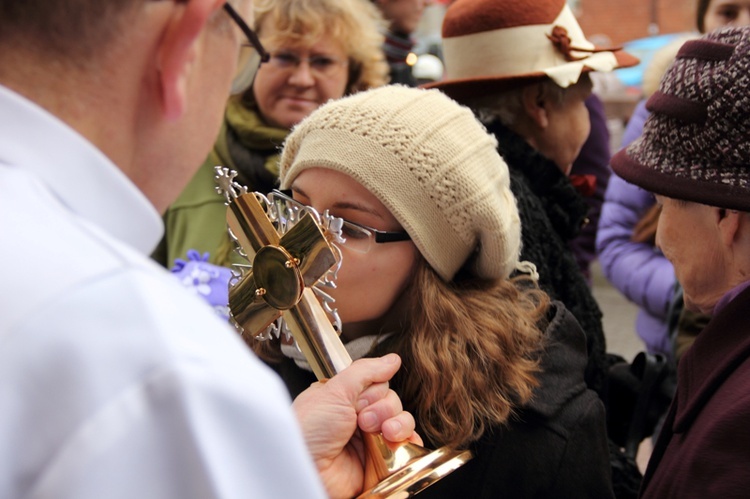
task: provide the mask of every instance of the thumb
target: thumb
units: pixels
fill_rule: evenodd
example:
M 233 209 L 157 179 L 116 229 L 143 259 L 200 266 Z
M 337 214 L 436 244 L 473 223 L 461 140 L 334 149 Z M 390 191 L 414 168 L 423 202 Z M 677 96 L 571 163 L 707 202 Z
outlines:
M 358 399 L 360 394 L 373 384 L 384 383 L 388 382 L 398 370 L 401 365 L 401 358 L 396 354 L 391 353 L 379 358 L 372 358 L 360 359 L 354 362 L 348 367 L 329 380 L 328 385 L 335 384 L 337 389 L 342 390 L 353 403 Z

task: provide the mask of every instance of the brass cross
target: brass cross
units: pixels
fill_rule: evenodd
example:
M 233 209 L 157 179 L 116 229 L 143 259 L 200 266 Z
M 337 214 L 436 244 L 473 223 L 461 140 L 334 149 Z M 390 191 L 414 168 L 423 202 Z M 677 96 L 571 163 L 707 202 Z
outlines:
M 227 221 L 230 233 L 253 266 L 229 290 L 230 313 L 235 324 L 249 334 L 260 333 L 282 315 L 300 349 L 306 357 L 318 379 L 330 378 L 351 364 L 351 359 L 311 288 L 336 262 L 335 254 L 325 235 L 312 215 L 302 217 L 282 235 L 278 233 L 257 197 L 235 182 L 236 173 L 216 166 L 217 188 L 228 199 Z

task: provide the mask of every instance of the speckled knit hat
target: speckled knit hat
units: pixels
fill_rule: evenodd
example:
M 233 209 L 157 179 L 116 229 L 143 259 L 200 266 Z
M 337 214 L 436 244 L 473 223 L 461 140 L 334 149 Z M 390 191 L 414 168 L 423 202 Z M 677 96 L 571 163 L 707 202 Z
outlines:
M 669 197 L 730 209 L 750 211 L 750 27 L 724 29 L 685 43 L 662 80 L 660 88 L 646 103 L 652 114 L 646 123 L 641 137 L 626 149 L 618 153 L 612 160 L 613 170 L 624 179 L 649 191 Z
M 347 174 L 369 190 L 385 205 L 408 233 L 428 263 L 447 282 L 465 265 L 473 274 L 483 278 L 507 278 L 517 265 L 520 251 L 520 221 L 514 197 L 509 188 L 509 170 L 496 151 L 496 141 L 475 118 L 472 112 L 435 90 L 424 90 L 399 86 L 386 86 L 326 103 L 296 126 L 286 141 L 281 159 L 280 172 L 282 188 L 288 188 L 301 172 L 312 167 L 330 168 Z

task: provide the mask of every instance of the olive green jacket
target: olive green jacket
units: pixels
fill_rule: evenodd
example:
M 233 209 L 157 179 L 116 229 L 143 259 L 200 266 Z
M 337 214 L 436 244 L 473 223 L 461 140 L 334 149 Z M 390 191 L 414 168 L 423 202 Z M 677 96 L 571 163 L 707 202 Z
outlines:
M 263 122 L 252 105 L 235 97 L 229 101 L 223 125 L 213 149 L 204 163 L 178 198 L 168 209 L 164 216 L 165 235 L 151 257 L 170 270 L 177 259 L 185 259 L 189 249 L 198 250 L 201 254 L 209 252 L 211 263 L 226 266 L 241 259 L 234 251 L 227 232 L 225 198 L 215 190 L 214 166 L 221 165 L 238 171 L 238 181 L 252 191 L 268 192 L 276 186 L 278 175 L 278 164 L 280 148 L 289 131 L 268 126 Z

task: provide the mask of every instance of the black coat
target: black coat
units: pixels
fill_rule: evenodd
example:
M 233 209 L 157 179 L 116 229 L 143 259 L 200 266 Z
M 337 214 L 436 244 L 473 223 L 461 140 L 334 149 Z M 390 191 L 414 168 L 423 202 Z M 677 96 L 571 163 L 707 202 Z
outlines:
M 603 396 L 606 375 L 605 340 L 602 323 L 602 313 L 579 267 L 569 244 L 585 222 L 588 206 L 583 198 L 557 166 L 532 148 L 522 138 L 498 123 L 492 123 L 487 130 L 494 134 L 499 143 L 498 150 L 510 169 L 511 189 L 516 198 L 522 226 L 522 248 L 521 259 L 530 261 L 536 265 L 539 275 L 539 286 L 554 299 L 562 301 L 579 322 L 586 336 L 589 359 L 586 370 L 587 385 Z
M 572 315 L 558 302 L 553 302 L 549 312 L 550 322 L 546 330 L 546 345 L 538 378 L 540 383 L 531 402 L 520 410 L 507 425 L 493 428 L 471 447 L 474 457 L 471 461 L 419 494 L 420 499 L 439 498 L 483 498 L 498 497 L 521 498 L 612 498 L 604 409 L 598 396 L 586 387 L 583 376 L 587 359 L 584 335 Z M 281 375 L 294 397 L 314 381 L 312 373 L 299 369 L 292 360 L 286 359 L 282 364 L 273 366 Z M 437 448 L 428 442 L 426 447 Z M 398 385 L 392 386 L 398 394 Z

